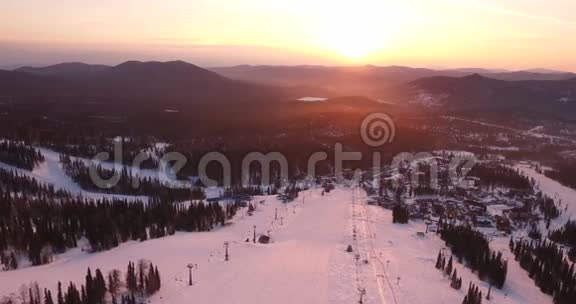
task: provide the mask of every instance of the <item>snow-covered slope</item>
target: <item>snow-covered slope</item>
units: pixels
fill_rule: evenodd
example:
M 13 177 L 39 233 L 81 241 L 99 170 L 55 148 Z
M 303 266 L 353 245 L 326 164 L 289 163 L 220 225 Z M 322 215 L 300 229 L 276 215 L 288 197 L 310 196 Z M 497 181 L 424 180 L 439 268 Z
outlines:
M 141 196 L 133 196 L 110 194 L 90 192 L 84 190 L 69 177 L 63 170 L 59 161 L 60 157 L 59 153 L 46 149 L 41 148 L 40 150 L 46 161 L 41 164 L 31 172 L 26 170 L 17 168 L 0 162 L 0 168 L 8 170 L 13 170 L 23 175 L 29 176 L 34 178 L 40 182 L 51 184 L 55 187 L 56 190 L 64 190 L 76 194 L 82 195 L 83 197 L 96 199 L 103 198 L 111 199 L 116 198 L 131 200 L 137 200 L 147 201 L 149 197 Z
M 213 303 L 293 303 L 297 300 L 302 303 L 350 303 L 355 294 L 349 285 L 353 259 L 345 250 L 346 221 L 349 211 L 349 200 L 342 200 L 343 189 L 322 197 L 319 190 L 312 190 L 301 194 L 301 199 L 285 206 L 274 197 L 256 197 L 257 209 L 252 217 L 244 214 L 246 210 L 236 217 L 233 225 L 212 232 L 200 233 L 178 233 L 174 236 L 142 242 L 129 242 L 109 251 L 95 254 L 87 254 L 78 249 L 57 257 L 56 261 L 48 265 L 0 273 L 0 296 L 16 292 L 21 284 L 37 281 L 40 286 L 55 289 L 58 280 L 82 283 L 87 267 L 98 268 L 106 271 L 116 268 L 124 270 L 128 262 L 143 258 L 153 261 L 161 271 L 163 282 L 162 290 L 151 299 L 152 303 L 190 303 L 191 299 L 204 299 Z M 258 233 L 271 233 L 273 244 L 254 244 L 244 240 L 251 239 L 254 224 Z M 190 263 L 198 264 L 198 269 L 194 271 L 194 286 L 188 286 L 188 270 L 186 266 Z M 226 240 L 230 242 L 230 261 L 224 262 L 223 245 Z M 274 220 L 277 209 L 278 219 Z
M 565 224 L 570 218 L 574 219 L 574 215 L 576 215 L 576 190 L 569 188 L 546 176 L 537 172 L 533 167 L 527 164 L 519 164 L 515 166 L 521 172 L 534 180 L 538 189 L 550 197 L 554 199 L 556 203 L 561 203 L 561 208 L 563 212 L 557 219 L 553 220 L 550 229 L 555 229 Z
M 418 304 L 461 303 L 467 291 L 470 282 L 479 286 L 485 296 L 488 290 L 488 284 L 480 281 L 478 277 L 467 268 L 455 261 L 455 266 L 463 281 L 461 290 L 455 290 L 450 287 L 450 280 L 440 271 L 435 268 L 437 254 L 446 244 L 434 233 L 428 233 L 423 236 L 418 236 L 418 232 L 425 232 L 426 228 L 424 223 L 420 221 L 412 221 L 408 224 L 392 224 L 392 212 L 379 207 L 360 204 L 364 199 L 361 195 L 356 208 L 360 219 L 366 222 L 372 238 L 370 242 L 374 244 L 375 254 L 384 264 L 382 275 L 390 282 L 385 290 L 387 303 L 397 303 Z M 541 293 L 524 270 L 522 270 L 509 252 L 507 238 L 497 238 L 491 241 L 492 249 L 502 251 L 505 258 L 509 259 L 508 266 L 508 275 L 504 288 L 500 290 L 493 288 L 491 293 L 492 297 L 491 303 L 539 303 L 552 303 L 552 298 Z M 393 293 L 396 300 L 389 300 Z
M 433 232 L 420 237 L 415 233 L 425 231 L 424 223 L 416 221 L 406 225 L 392 224 L 390 211 L 380 207 L 367 205 L 365 195 L 361 190 L 343 187 L 338 188 L 322 196 L 320 188 L 302 192 L 295 202 L 284 205 L 274 197 L 254 197 L 257 208 L 253 216 L 246 215 L 246 209 L 241 210 L 231 225 L 211 232 L 197 233 L 178 233 L 173 236 L 141 242 L 129 242 L 109 251 L 93 254 L 84 253 L 78 249 L 59 256 L 53 264 L 0 273 L 0 296 L 16 292 L 21 284 L 37 281 L 43 287 L 55 289 L 58 281 L 83 283 L 86 268 L 99 268 L 106 272 L 116 267 L 124 272 L 128 262 L 143 258 L 152 261 L 161 271 L 163 288 L 150 299 L 150 303 L 182 304 L 195 302 L 215 303 L 358 303 L 362 289 L 366 290 L 365 303 L 401 303 L 416 304 L 461 303 L 469 282 L 474 282 L 486 293 L 488 285 L 481 282 L 466 268 L 456 263 L 457 271 L 463 278 L 462 290 L 457 291 L 449 287 L 449 280 L 434 267 L 436 254 L 445 245 Z M 503 290 L 492 289 L 493 303 L 551 303 L 551 298 L 542 294 L 515 261 L 510 260 L 507 282 Z M 254 224 L 258 233 L 270 234 L 274 243 L 264 245 L 244 241 L 252 238 Z M 194 285 L 188 286 L 188 263 L 198 264 L 193 273 Z M 493 240 L 494 249 L 506 250 L 507 238 Z M 230 261 L 224 262 L 224 244 L 230 241 Z M 347 245 L 353 245 L 354 252 L 346 253 Z

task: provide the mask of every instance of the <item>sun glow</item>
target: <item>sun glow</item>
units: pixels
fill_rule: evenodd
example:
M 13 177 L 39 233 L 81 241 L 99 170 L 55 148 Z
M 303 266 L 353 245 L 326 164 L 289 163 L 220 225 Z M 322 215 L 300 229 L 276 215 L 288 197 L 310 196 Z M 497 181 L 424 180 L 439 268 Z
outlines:
M 398 38 L 400 30 L 409 25 L 410 20 L 404 8 L 391 5 L 389 1 L 377 0 L 360 0 L 355 2 L 341 1 L 331 5 L 330 12 L 319 15 L 319 31 L 318 36 L 325 47 L 352 61 L 361 61 L 372 55 L 392 46 Z
M 359 60 L 368 57 L 386 46 L 388 38 L 382 35 L 376 35 L 370 30 L 366 30 L 366 27 L 361 24 L 363 23 L 356 23 L 352 24 L 342 24 L 331 29 L 328 33 L 324 35 L 324 43 L 331 49 L 340 55 L 353 60 Z

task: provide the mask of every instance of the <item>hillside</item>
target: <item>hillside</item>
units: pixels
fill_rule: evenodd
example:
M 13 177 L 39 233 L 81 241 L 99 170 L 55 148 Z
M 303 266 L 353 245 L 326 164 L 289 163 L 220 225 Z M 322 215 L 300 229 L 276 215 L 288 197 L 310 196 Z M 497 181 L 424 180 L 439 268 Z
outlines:
M 0 95 L 9 97 L 16 102 L 37 102 L 41 100 L 48 100 L 52 102 L 77 103 L 87 102 L 91 103 L 144 102 L 148 105 L 164 106 L 168 104 L 198 104 L 214 102 L 231 103 L 262 101 L 280 98 L 285 91 L 264 86 L 244 83 L 226 78 L 212 72 L 182 61 L 162 62 L 149 62 L 129 61 L 113 67 L 87 65 L 78 63 L 71 63 L 41 68 L 22 68 L 15 71 L 0 71 Z
M 82 284 L 87 267 L 109 270 L 116 268 L 123 270 L 128 261 L 141 258 L 152 261 L 162 270 L 162 290 L 150 299 L 150 303 L 189 303 L 190 299 L 238 303 L 352 303 L 358 301 L 361 289 L 365 289 L 364 303 L 405 303 L 414 304 L 459 303 L 464 296 L 467 289 L 455 290 L 449 287 L 449 280 L 434 267 L 436 253 L 446 245 L 434 233 L 418 236 L 426 228 L 423 221 L 415 221 L 407 225 L 392 224 L 391 211 L 375 206 L 367 206 L 367 197 L 361 190 L 339 185 L 334 191 L 325 194 L 318 188 L 302 192 L 297 200 L 287 205 L 272 196 L 259 196 L 252 199 L 257 208 L 251 217 L 243 208 L 230 225 L 211 232 L 177 233 L 172 236 L 142 242 L 130 241 L 112 250 L 91 254 L 78 248 L 57 256 L 54 262 L 40 267 L 26 267 L 13 271 L 0 273 L 3 283 L 0 294 L 4 296 L 16 293 L 22 284 L 28 284 L 32 277 L 43 287 L 56 291 L 57 282 L 62 279 Z M 551 303 L 551 298 L 541 293 L 512 259 L 510 263 L 510 272 L 505 288 L 492 290 L 492 301 L 505 304 L 528 303 Z M 483 291 L 488 290 L 488 284 L 481 281 L 463 265 L 455 263 L 465 287 L 470 283 L 478 284 Z M 258 235 L 265 234 L 272 236 L 272 244 L 254 244 L 251 240 L 255 226 Z M 190 263 L 196 266 L 193 271 L 193 286 L 188 285 L 188 270 L 186 266 Z M 224 261 L 224 242 L 229 242 L 230 261 Z M 506 249 L 507 237 L 494 239 L 494 243 Z M 347 245 L 352 245 L 353 253 L 346 252 Z
M 508 81 L 494 79 L 476 74 L 460 78 L 450 77 L 433 77 L 420 79 L 399 87 L 396 97 L 404 102 L 433 108 L 451 110 L 486 110 L 503 109 L 555 115 L 563 118 L 572 119 L 576 109 L 576 79 L 551 81 L 547 80 Z
M 465 69 L 439 70 L 398 66 L 362 66 L 340 67 L 318 66 L 257 66 L 243 65 L 243 66 L 211 68 L 211 70 L 230 78 L 259 83 L 282 85 L 307 85 L 325 88 L 344 94 L 366 94 L 372 97 L 380 97 L 396 86 L 423 78 L 439 76 L 454 77 L 463 77 L 478 73 L 490 78 L 513 81 L 532 80 L 562 80 L 576 77 L 573 73 L 546 73 L 534 71 L 516 71 L 512 72 L 497 70 L 479 69 L 475 68 Z
M 79 62 L 70 62 L 68 63 L 64 63 L 43 67 L 39 67 L 23 66 L 13 71 L 20 72 L 31 74 L 49 76 L 66 77 L 70 77 L 85 76 L 88 74 L 97 72 L 105 70 L 111 67 L 104 65 L 92 65 Z

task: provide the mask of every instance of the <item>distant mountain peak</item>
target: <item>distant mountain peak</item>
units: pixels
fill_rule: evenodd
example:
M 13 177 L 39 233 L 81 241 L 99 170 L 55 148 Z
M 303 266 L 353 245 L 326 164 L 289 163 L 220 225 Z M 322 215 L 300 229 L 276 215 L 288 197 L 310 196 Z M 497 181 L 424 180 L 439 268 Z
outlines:
M 54 76 L 63 77 L 84 75 L 105 70 L 111 67 L 104 65 L 96 65 L 88 64 L 80 62 L 66 62 L 42 67 L 37 67 L 25 66 L 17 69 L 14 71 L 37 75 Z
M 201 68 L 195 65 L 181 60 L 173 61 L 162 62 L 156 61 L 137 61 L 131 60 L 133 61 L 127 61 L 118 65 L 114 67 L 115 69 L 138 68 L 161 69 L 186 69 L 198 71 L 202 71 L 211 73 L 213 73 L 209 71 Z
M 176 82 L 187 81 L 207 82 L 216 81 L 224 81 L 228 79 L 216 73 L 199 67 L 193 64 L 183 61 L 170 61 L 166 62 L 150 61 L 146 62 L 136 61 L 127 61 L 116 66 L 110 69 L 106 74 L 111 77 L 134 78 L 140 79 L 147 78 L 156 78 L 160 77 L 167 81 L 167 80 L 171 79 Z
M 463 79 L 474 80 L 479 80 L 488 79 L 488 78 L 480 74 L 476 73 L 466 76 L 464 76 Z
M 519 71 L 522 72 L 536 73 L 543 74 L 568 74 L 569 72 L 562 71 L 558 70 L 547 69 L 543 68 L 533 68 L 535 69 L 530 69 Z

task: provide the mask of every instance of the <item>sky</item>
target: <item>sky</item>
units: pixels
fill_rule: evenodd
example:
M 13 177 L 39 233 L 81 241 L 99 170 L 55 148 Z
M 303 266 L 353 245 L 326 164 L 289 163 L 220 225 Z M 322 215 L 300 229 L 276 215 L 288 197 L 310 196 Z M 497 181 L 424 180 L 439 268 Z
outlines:
M 345 65 L 375 64 L 446 68 L 480 67 L 514 69 L 544 68 L 576 72 L 576 0 L 260 0 L 0 0 L 0 66 L 43 65 L 73 61 L 108 64 L 117 64 L 127 60 L 183 60 L 203 66 L 225 66 L 243 64 L 297 65 L 302 64 Z

